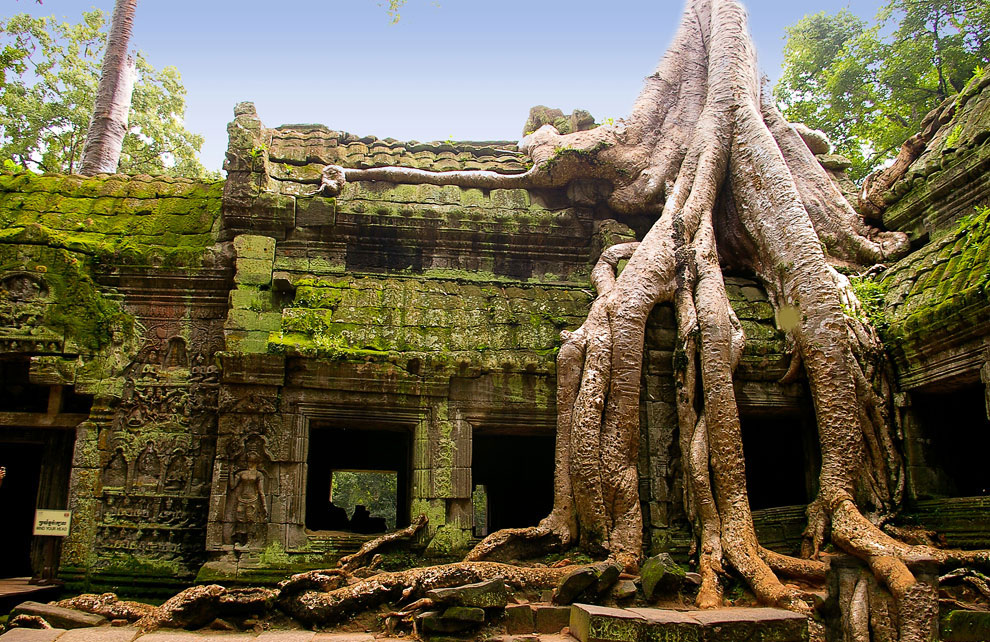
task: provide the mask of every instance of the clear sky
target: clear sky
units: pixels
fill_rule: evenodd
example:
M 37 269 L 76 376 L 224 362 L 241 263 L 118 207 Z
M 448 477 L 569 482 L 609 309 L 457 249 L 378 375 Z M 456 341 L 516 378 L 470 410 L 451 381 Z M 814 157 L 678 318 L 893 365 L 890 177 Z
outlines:
M 625 116 L 645 76 L 651 73 L 674 33 L 683 5 L 682 0 L 493 0 L 408 0 L 397 24 L 391 24 L 385 9 L 375 0 L 139 0 L 132 46 L 143 51 L 155 67 L 173 65 L 179 68 L 188 91 L 187 128 L 206 137 L 201 158 L 206 168 L 219 169 L 226 146 L 226 126 L 238 101 L 253 100 L 265 125 L 314 122 L 361 135 L 422 140 L 513 140 L 519 138 L 530 107 L 540 103 L 565 110 L 587 109 L 598 119 Z M 785 27 L 809 13 L 847 9 L 871 19 L 885 0 L 745 0 L 763 72 L 775 81 L 779 75 Z M 7 12 L 27 11 L 36 15 L 54 15 L 76 21 L 83 10 L 93 6 L 111 12 L 114 0 L 43 0 L 43 6 L 27 0 L 6 0 Z

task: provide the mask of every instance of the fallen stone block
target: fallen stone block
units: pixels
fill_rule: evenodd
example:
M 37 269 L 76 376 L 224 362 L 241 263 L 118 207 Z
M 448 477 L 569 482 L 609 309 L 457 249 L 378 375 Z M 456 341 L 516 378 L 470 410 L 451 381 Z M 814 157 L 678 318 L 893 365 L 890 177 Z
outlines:
M 508 593 L 502 578 L 499 577 L 489 581 L 470 584 L 458 587 L 434 589 L 427 592 L 427 597 L 433 599 L 435 603 L 450 606 L 461 606 L 483 608 L 504 608 L 508 602 Z
M 570 634 L 577 638 L 580 642 L 638 642 L 641 629 L 646 622 L 644 618 L 628 610 L 584 604 L 574 604 L 571 608 L 569 624 Z
M 613 586 L 611 593 L 612 596 L 615 600 L 620 601 L 631 599 L 637 594 L 637 588 L 634 582 L 630 580 L 621 580 Z
M 552 602 L 556 605 L 569 605 L 575 601 L 579 595 L 597 583 L 598 579 L 598 575 L 591 567 L 582 567 L 570 572 L 559 581 L 553 595 Z
M 63 629 L 42 629 L 14 628 L 0 636 L 0 641 L 5 642 L 53 642 L 67 630 Z
M 982 642 L 990 639 L 990 612 L 965 610 L 951 610 L 942 620 L 940 626 L 941 639 L 947 642 Z
M 56 628 L 69 629 L 100 626 L 107 623 L 107 619 L 100 615 L 96 615 L 73 609 L 31 601 L 27 601 L 20 604 L 14 608 L 11 614 L 15 616 L 20 614 L 38 616 L 42 618 Z
M 476 607 L 455 606 L 446 608 L 441 617 L 446 620 L 450 620 L 469 623 L 482 623 L 485 619 L 485 613 L 484 609 Z
M 535 621 L 533 608 L 528 604 L 521 604 L 517 605 L 509 605 L 505 608 L 504 623 L 508 634 L 526 634 L 535 632 Z
M 642 590 L 647 600 L 651 600 L 663 593 L 669 593 L 678 591 L 685 577 L 685 572 L 666 552 L 647 559 L 640 568 Z
M 439 611 L 429 611 L 422 614 L 418 617 L 419 630 L 428 633 L 459 633 L 477 625 L 473 624 L 475 623 L 444 619 L 443 614 Z
M 548 634 L 558 633 L 565 627 L 569 627 L 571 607 L 565 606 L 557 606 L 537 605 L 534 610 L 535 630 L 537 633 Z
M 702 642 L 805 642 L 808 638 L 807 616 L 781 609 L 767 608 L 726 608 L 707 611 L 691 611 L 690 616 L 699 621 L 703 625 Z
M 698 620 L 683 612 L 665 609 L 643 608 L 630 608 L 628 610 L 644 618 L 646 623 L 642 630 L 641 642 L 701 642 L 703 635 L 703 626 Z

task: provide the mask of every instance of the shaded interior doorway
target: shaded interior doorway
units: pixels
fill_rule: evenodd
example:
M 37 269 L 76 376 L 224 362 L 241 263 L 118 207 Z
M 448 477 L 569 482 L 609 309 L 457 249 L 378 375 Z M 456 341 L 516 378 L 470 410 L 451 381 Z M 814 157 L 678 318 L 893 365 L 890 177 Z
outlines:
M 305 527 L 311 530 L 328 530 L 367 533 L 382 532 L 387 528 L 401 528 L 409 524 L 409 491 L 411 431 L 402 429 L 384 429 L 359 425 L 344 427 L 334 425 L 311 427 L 308 460 Z M 368 511 L 366 515 L 354 505 L 356 498 L 364 497 L 369 506 L 362 504 Z M 336 476 L 337 497 L 333 496 Z
M 990 493 L 990 468 L 987 464 L 987 454 L 990 450 L 990 421 L 987 417 L 984 387 L 981 383 L 973 383 L 953 390 L 911 393 L 912 408 L 920 425 L 919 443 L 925 444 L 921 453 L 908 448 L 909 466 L 930 468 L 934 472 L 931 494 L 938 496 L 961 497 L 985 495 Z
M 495 434 L 485 432 L 472 436 L 472 479 L 475 486 L 475 513 L 486 517 L 485 529 L 490 533 L 503 528 L 534 526 L 551 512 L 553 504 L 553 485 L 555 437 L 550 435 Z M 486 500 L 487 507 L 479 505 Z
M 808 504 L 817 492 L 817 481 L 820 465 L 820 455 L 813 418 L 808 413 L 794 412 L 739 412 L 745 461 L 747 488 L 751 510 Z
M 0 431 L 0 466 L 6 467 L 6 476 L 0 488 L 0 512 L 3 516 L 4 527 L 0 531 L 0 577 L 20 577 L 32 575 L 31 550 L 34 515 L 36 509 L 41 472 L 43 447 L 41 443 L 28 443 L 4 440 Z

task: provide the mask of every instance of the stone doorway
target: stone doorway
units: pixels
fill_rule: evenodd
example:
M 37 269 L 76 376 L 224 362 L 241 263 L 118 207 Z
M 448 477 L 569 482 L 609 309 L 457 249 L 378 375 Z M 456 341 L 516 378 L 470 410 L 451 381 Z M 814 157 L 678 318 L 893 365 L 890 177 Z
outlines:
M 533 526 L 549 514 L 553 504 L 554 440 L 553 435 L 534 435 L 502 434 L 485 431 L 472 437 L 472 478 L 476 490 L 475 511 L 486 515 L 485 530 L 490 533 L 503 528 Z
M 61 537 L 33 537 L 35 509 L 68 509 L 69 483 L 77 426 L 87 418 L 92 400 L 90 396 L 75 394 L 70 386 L 37 384 L 31 380 L 30 358 L 17 356 L 0 359 L 0 466 L 6 467 L 6 476 L 0 488 L 0 506 L 4 527 L 0 529 L 0 577 L 28 577 L 47 580 L 53 579 L 57 573 L 61 549 Z
M 409 525 L 409 481 L 411 465 L 410 449 L 411 431 L 351 423 L 345 426 L 336 424 L 324 425 L 317 424 L 310 429 L 306 499 L 305 527 L 312 531 L 337 531 L 369 534 Z
M 740 419 L 745 460 L 748 496 L 753 510 L 808 504 L 817 492 L 817 479 L 820 462 L 813 419 L 803 412 L 778 411 L 753 412 L 740 412 Z
M 919 424 L 915 435 L 909 435 L 908 458 L 919 495 L 958 497 L 985 496 L 990 493 L 990 470 L 985 461 L 990 448 L 990 421 L 987 416 L 985 389 L 978 381 L 952 389 L 911 392 L 911 403 Z M 930 476 L 919 474 L 926 468 L 932 472 Z
M 65 509 L 67 504 L 69 476 L 75 435 L 74 431 L 53 429 L 45 430 L 4 427 L 0 429 L 0 465 L 6 468 L 7 473 L 0 490 L 0 506 L 3 512 L 5 526 L 0 531 L 0 577 L 28 577 L 51 579 L 56 575 L 62 538 L 32 536 L 35 510 L 39 508 Z

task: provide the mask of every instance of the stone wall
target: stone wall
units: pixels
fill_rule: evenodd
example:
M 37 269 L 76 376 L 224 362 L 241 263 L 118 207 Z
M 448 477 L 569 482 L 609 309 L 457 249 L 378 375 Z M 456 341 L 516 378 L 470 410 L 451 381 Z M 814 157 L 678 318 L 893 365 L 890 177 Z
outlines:
M 20 175 L 0 177 L 0 350 L 3 358 L 30 358 L 30 380 L 92 398 L 88 413 L 44 418 L 76 432 L 68 495 L 75 518 L 61 557 L 61 574 L 78 588 L 168 592 L 194 578 L 235 582 L 273 581 L 289 571 L 327 565 L 362 542 L 362 535 L 307 528 L 313 481 L 348 457 L 313 436 L 336 430 L 373 434 L 404 454 L 400 523 L 425 512 L 431 523 L 418 546 L 438 558 L 458 554 L 474 537 L 475 464 L 488 454 L 476 450 L 475 440 L 552 439 L 555 428 L 555 358 L 561 330 L 579 327 L 592 301 L 589 272 L 602 248 L 641 235 L 650 221 L 620 218 L 600 205 L 595 184 L 576 184 L 560 192 L 352 183 L 336 199 L 314 195 L 323 164 L 526 171 L 528 161 L 510 142 L 418 143 L 354 136 L 311 124 L 266 128 L 250 104 L 241 104 L 231 124 L 225 183 L 205 183 L 138 176 L 76 177 Z M 980 305 L 986 273 L 984 214 L 952 225 L 934 216 L 929 243 L 890 269 L 884 281 L 888 338 L 902 387 L 898 410 L 908 445 L 925 449 L 910 408 L 912 391 L 964 374 L 972 382 L 983 365 L 986 305 Z M 749 448 L 789 433 L 804 469 L 786 483 L 814 495 L 817 465 L 813 421 L 805 382 L 778 384 L 790 361 L 764 290 L 743 275 L 726 274 L 727 293 L 749 339 L 736 376 L 736 392 Z M 686 557 L 692 540 L 684 515 L 672 375 L 676 336 L 671 308 L 660 305 L 649 318 L 642 390 L 640 484 L 648 549 Z M 769 500 L 755 515 L 762 541 L 780 550 L 795 551 L 805 522 L 802 508 Z M 986 510 L 982 503 L 957 500 L 951 511 L 918 502 L 915 519 L 942 524 L 968 542 L 980 539 L 953 517 Z M 980 144 L 958 135 L 955 149 L 978 150 Z M 768 471 L 752 465 L 754 488 Z M 0 412 L 0 434 L 16 420 Z M 926 462 L 913 458 L 915 480 Z M 369 453 L 353 454 L 367 468 Z
M 0 416 L 0 438 L 19 427 L 54 424 L 74 434 L 67 505 L 45 507 L 72 509 L 72 529 L 61 550 L 61 575 L 74 585 L 112 588 L 187 582 L 195 575 L 204 556 L 206 515 L 216 436 L 215 413 L 219 368 L 214 356 L 223 346 L 222 328 L 231 271 L 221 248 L 215 247 L 220 216 L 222 184 L 144 176 L 82 177 L 23 174 L 0 176 L 0 359 L 29 361 L 30 381 L 85 401 L 89 413 L 74 421 L 55 403 L 44 413 Z
M 974 78 L 947 109 L 952 114 L 938 129 L 926 150 L 884 198 L 889 204 L 882 218 L 889 228 L 907 232 L 918 249 L 892 265 L 875 281 L 882 296 L 882 334 L 897 375 L 896 413 L 902 431 L 910 498 L 905 522 L 927 525 L 945 534 L 950 543 L 964 546 L 990 546 L 990 514 L 982 497 L 959 497 L 959 487 L 981 488 L 980 479 L 974 476 L 955 484 L 952 478 L 963 470 L 986 470 L 967 454 L 984 450 L 990 423 L 984 408 L 989 383 L 990 307 L 987 306 L 987 284 L 990 283 L 990 75 Z M 970 491 L 984 496 L 990 483 L 984 483 L 981 490 Z

